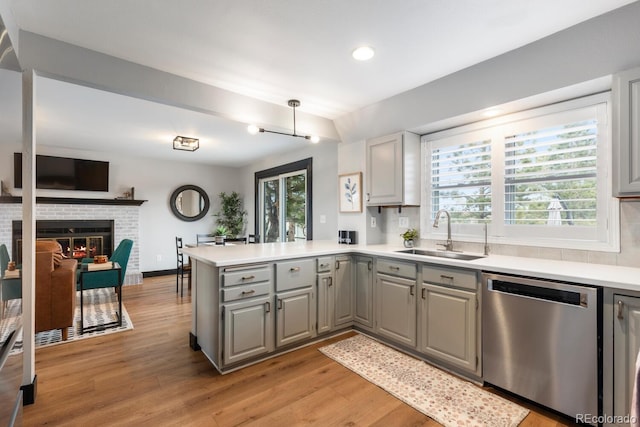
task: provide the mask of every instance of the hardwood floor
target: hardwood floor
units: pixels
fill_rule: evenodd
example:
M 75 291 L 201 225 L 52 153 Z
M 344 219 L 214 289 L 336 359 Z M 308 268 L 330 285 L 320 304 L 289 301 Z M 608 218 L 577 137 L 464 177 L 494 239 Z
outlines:
M 175 292 L 175 276 L 145 279 L 143 284 L 124 287 L 124 302 L 134 325 L 134 330 L 36 350 L 36 371 L 38 380 L 36 404 L 24 407 L 24 426 L 234 426 L 238 425 L 269 426 L 319 425 L 324 426 L 434 426 L 440 425 L 320 353 L 316 348 L 349 335 L 343 335 L 223 376 L 218 374 L 202 353 L 192 351 L 188 345 L 191 316 L 190 295 L 180 298 Z M 527 427 L 546 427 L 573 425 L 566 420 L 519 402 L 533 410 L 520 426 Z

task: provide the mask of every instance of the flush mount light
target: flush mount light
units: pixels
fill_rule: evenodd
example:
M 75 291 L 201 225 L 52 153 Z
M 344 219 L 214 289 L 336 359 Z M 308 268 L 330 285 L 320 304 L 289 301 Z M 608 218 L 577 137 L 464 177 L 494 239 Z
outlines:
M 292 99 L 288 101 L 288 106 L 292 107 L 293 111 L 293 133 L 288 133 L 276 131 L 267 130 L 252 124 L 247 127 L 247 131 L 251 134 L 254 135 L 258 133 L 271 133 L 283 135 L 303 138 L 309 140 L 313 143 L 317 143 L 321 139 L 316 135 L 300 135 L 296 133 L 296 126 L 295 109 L 301 105 L 299 100 Z
M 372 58 L 375 54 L 375 52 L 373 48 L 369 46 L 361 46 L 352 51 L 352 56 L 353 58 L 359 61 L 366 61 Z
M 176 136 L 173 141 L 173 149 L 176 150 L 190 151 L 193 152 L 199 148 L 199 139 L 181 136 Z

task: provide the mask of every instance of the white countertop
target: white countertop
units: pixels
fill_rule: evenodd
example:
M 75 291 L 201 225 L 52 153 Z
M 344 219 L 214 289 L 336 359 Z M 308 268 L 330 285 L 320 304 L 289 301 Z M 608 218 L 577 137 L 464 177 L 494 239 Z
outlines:
M 405 248 L 397 245 L 345 245 L 330 241 L 302 241 L 300 242 L 256 244 L 225 246 L 203 246 L 184 249 L 184 253 L 195 259 L 218 267 L 275 261 L 285 259 L 356 253 L 428 263 L 525 276 L 580 283 L 627 290 L 640 291 L 640 268 L 623 267 L 609 265 L 496 255 L 491 255 L 475 260 L 469 261 L 394 252 Z

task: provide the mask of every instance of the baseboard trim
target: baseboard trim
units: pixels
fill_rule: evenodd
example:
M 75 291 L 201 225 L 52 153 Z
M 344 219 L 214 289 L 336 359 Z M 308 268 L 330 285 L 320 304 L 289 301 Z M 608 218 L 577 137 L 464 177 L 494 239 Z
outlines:
M 23 385 L 19 388 L 23 391 L 23 406 L 34 404 L 35 402 L 37 391 L 37 375 L 35 375 L 32 383 L 30 384 Z
M 168 269 L 166 270 L 159 270 L 144 272 L 142 273 L 143 277 L 152 277 L 170 275 L 176 275 L 178 270 L 174 269 Z

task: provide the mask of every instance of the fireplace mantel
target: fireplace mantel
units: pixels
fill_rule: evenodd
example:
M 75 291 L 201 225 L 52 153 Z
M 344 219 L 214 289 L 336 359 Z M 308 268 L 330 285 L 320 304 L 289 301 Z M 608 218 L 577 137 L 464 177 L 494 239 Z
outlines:
M 73 204 L 96 205 L 112 205 L 135 206 L 140 206 L 147 200 L 116 199 L 81 198 L 51 197 L 36 197 L 36 204 Z M 0 203 L 22 203 L 22 197 L 18 196 L 2 196 L 0 199 Z

